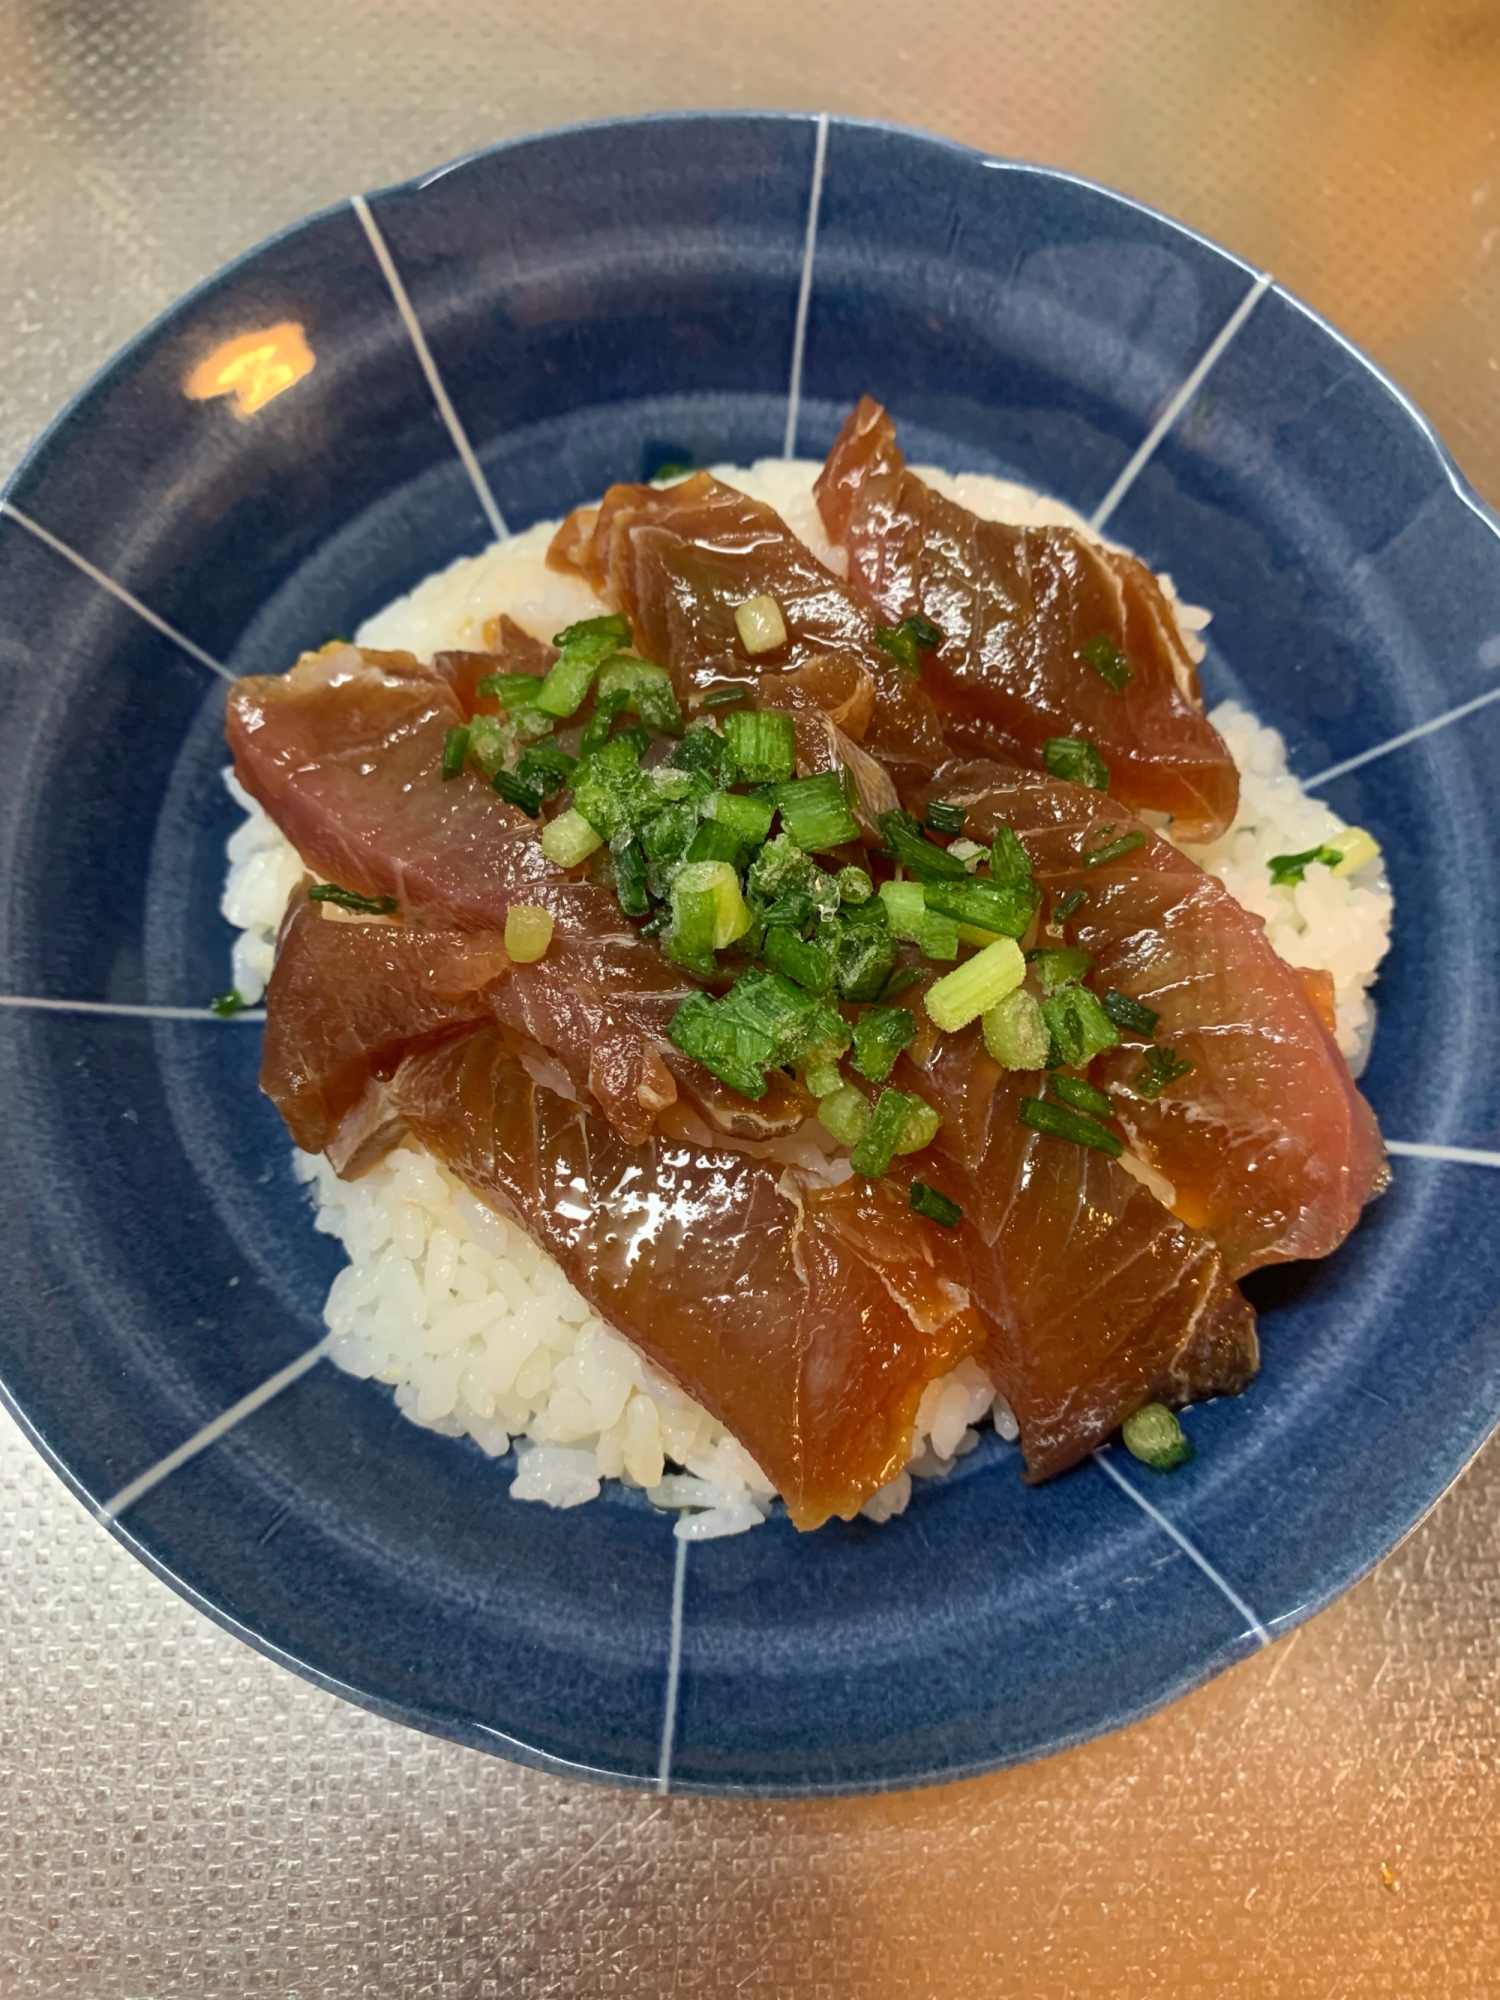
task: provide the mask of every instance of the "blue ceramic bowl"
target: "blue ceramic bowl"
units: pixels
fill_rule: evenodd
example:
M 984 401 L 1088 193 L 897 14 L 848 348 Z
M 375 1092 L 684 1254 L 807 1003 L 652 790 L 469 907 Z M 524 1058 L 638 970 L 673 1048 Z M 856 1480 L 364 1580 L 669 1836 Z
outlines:
M 916 1784 L 1029 1758 L 1140 1716 L 1310 1614 L 1394 1546 L 1473 1454 L 1500 1411 L 1498 1181 L 1496 873 L 1500 871 L 1500 548 L 1496 528 L 1412 406 L 1335 332 L 1235 258 L 1114 193 L 896 129 L 798 115 L 636 119 L 518 141 L 377 197 L 308 220 L 218 275 L 130 345 L 59 419 L 14 479 L 0 523 L 2 992 L 60 1007 L 0 1006 L 6 1158 L 0 1193 L 7 1285 L 0 1363 L 7 1402 L 77 1493 L 99 1506 L 316 1342 L 338 1252 L 314 1232 L 281 1125 L 256 1088 L 259 1031 L 192 1012 L 226 984 L 230 933 L 216 911 L 227 831 L 220 672 L 272 672 L 491 535 L 491 509 L 517 528 L 672 459 L 746 461 L 795 443 L 820 454 L 862 390 L 892 407 L 913 457 L 1027 480 L 1090 512 L 1114 491 L 1110 529 L 1216 614 L 1205 678 L 1211 700 L 1233 692 L 1286 735 L 1293 763 L 1385 844 L 1400 912 L 1367 1088 L 1399 1155 L 1392 1188 L 1338 1256 L 1255 1279 L 1266 1367 L 1248 1395 L 1188 1414 L 1197 1462 L 1167 1480 L 1113 1453 L 1036 1492 L 994 1438 L 885 1529 L 861 1521 L 800 1539 L 785 1522 L 687 1551 L 637 1494 L 564 1513 L 510 1502 L 505 1469 L 401 1419 L 387 1392 L 318 1364 L 127 1508 L 114 1532 L 186 1596 L 267 1653 L 377 1711 L 550 1769 L 706 1791 L 837 1792 Z M 234 337 L 298 322 L 314 367 L 252 415 L 183 392 L 203 358 Z

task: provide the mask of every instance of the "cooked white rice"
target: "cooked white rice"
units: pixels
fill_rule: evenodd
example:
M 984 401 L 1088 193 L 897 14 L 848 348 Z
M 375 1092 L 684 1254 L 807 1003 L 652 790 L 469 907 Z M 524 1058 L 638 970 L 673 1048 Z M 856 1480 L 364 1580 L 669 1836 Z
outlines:
M 693 1540 L 743 1532 L 764 1520 L 775 1490 L 747 1452 L 702 1408 L 671 1384 L 590 1309 L 556 1264 L 519 1229 L 490 1210 L 410 1139 L 356 1182 L 340 1181 L 324 1159 L 294 1152 L 294 1166 L 316 1201 L 316 1227 L 340 1240 L 351 1261 L 333 1282 L 325 1310 L 333 1360 L 352 1374 L 389 1383 L 405 1416 L 445 1435 L 471 1437 L 491 1458 L 517 1452 L 511 1497 L 566 1507 L 596 1498 L 608 1478 L 644 1489 L 653 1503 L 678 1512 L 675 1534 Z M 1270 887 L 1269 857 L 1321 845 L 1345 825 L 1288 772 L 1282 739 L 1233 702 L 1212 712 L 1242 776 L 1237 824 L 1211 847 L 1190 850 L 1266 928 L 1274 948 L 1292 965 L 1326 968 L 1334 977 L 1340 1048 L 1360 1067 L 1375 1019 L 1368 991 L 1387 945 L 1392 901 L 1377 863 L 1346 879 L 1315 863 L 1297 887 Z M 484 624 L 504 612 L 540 639 L 603 608 L 585 583 L 549 570 L 543 560 L 556 523 L 540 523 L 522 535 L 450 566 L 363 624 L 357 643 L 429 657 L 442 648 L 482 648 Z M 271 820 L 225 773 L 246 818 L 230 839 L 223 914 L 240 933 L 233 951 L 233 982 L 248 1003 L 260 1000 L 272 966 L 277 928 L 304 864 Z M 923 1394 L 908 1468 L 864 1506 L 878 1522 L 905 1511 L 915 1478 L 941 1476 L 976 1445 L 984 1422 L 1013 1440 L 1016 1420 L 975 1361 L 966 1361 Z M 843 575 L 843 550 L 829 547 L 811 493 L 816 463 L 766 460 L 747 470 L 715 466 L 718 476 L 773 505 L 805 544 Z M 923 476 L 980 515 L 1021 524 L 1086 525 L 1061 503 L 1001 480 L 922 469 Z M 1180 604 L 1164 579 L 1194 657 L 1209 614 Z

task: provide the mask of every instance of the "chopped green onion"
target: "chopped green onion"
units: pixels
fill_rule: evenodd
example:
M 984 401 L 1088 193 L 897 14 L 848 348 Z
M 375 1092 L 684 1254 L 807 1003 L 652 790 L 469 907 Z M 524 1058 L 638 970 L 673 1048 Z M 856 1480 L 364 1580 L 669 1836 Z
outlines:
M 539 816 L 542 799 L 537 788 L 523 780 L 512 771 L 502 768 L 495 772 L 491 781 L 493 790 L 506 802 L 535 819 Z
M 1068 892 L 1055 902 L 1052 913 L 1052 918 L 1055 923 L 1066 922 L 1088 899 L 1088 891 L 1080 887 Z
M 604 844 L 601 835 L 585 817 L 574 808 L 553 818 L 541 831 L 540 844 L 543 852 L 555 865 L 565 868 L 573 868 Z
M 1099 1118 L 1113 1116 L 1113 1107 L 1108 1096 L 1084 1079 L 1060 1073 L 1052 1077 L 1050 1086 L 1053 1093 L 1061 1102 L 1075 1109 Z
M 955 1227 L 964 1213 L 959 1203 L 923 1182 L 914 1180 L 909 1187 L 909 1205 L 912 1210 L 948 1229 Z
M 649 920 L 638 927 L 638 936 L 645 938 L 654 937 L 666 929 L 670 922 L 670 910 L 660 908 Z
M 1358 826 L 1343 828 L 1326 846 L 1338 852 L 1340 858 L 1331 871 L 1338 877 L 1347 877 L 1381 857 L 1381 846 L 1368 831 Z
M 960 882 L 928 882 L 923 885 L 926 906 L 958 921 L 1006 938 L 1015 938 L 1025 934 L 1035 913 L 1037 898 L 1035 887 L 997 887 L 990 883 L 965 879 Z
M 871 1121 L 872 1113 L 868 1101 L 856 1087 L 844 1083 L 837 1091 L 821 1097 L 817 1115 L 819 1121 L 838 1143 L 852 1147 L 859 1143 Z
M 1080 947 L 1074 946 L 1055 949 L 1041 949 L 1027 955 L 1033 965 L 1044 996 L 1050 996 L 1066 985 L 1078 983 L 1091 968 L 1093 963 L 1091 955 Z
M 815 878 L 822 872 L 785 833 L 764 844 L 750 865 L 746 882 L 751 892 L 769 902 L 789 892 L 812 893 Z
M 826 772 L 778 784 L 775 800 L 786 831 L 795 844 L 808 852 L 824 851 L 858 838 L 858 827 L 848 807 L 840 775 L 835 772 Z
M 805 1055 L 799 1067 L 802 1079 L 810 1094 L 819 1099 L 832 1095 L 844 1087 L 844 1079 L 838 1063 L 842 1050 L 838 1041 L 832 1040 L 817 1045 Z
M 782 648 L 788 643 L 788 633 L 782 609 L 774 597 L 762 593 L 735 606 L 733 615 L 736 628 L 746 653 L 753 657 Z
M 926 916 L 926 902 L 923 885 L 915 880 L 889 881 L 881 882 L 878 895 L 886 910 L 889 928 L 898 937 L 915 942 L 919 941 Z
M 743 899 L 735 869 L 723 860 L 685 863 L 671 886 L 676 929 L 686 921 L 696 937 L 703 921 L 700 914 L 686 920 L 682 913 L 690 908 L 700 912 L 707 898 L 710 950 L 724 949 L 746 933 L 751 923 L 751 914 Z
M 935 1109 L 923 1100 L 912 1097 L 910 1101 L 912 1108 L 894 1150 L 898 1154 L 908 1154 L 923 1150 L 931 1143 L 942 1123 L 941 1117 Z
M 795 767 L 795 737 L 793 715 L 781 710 L 735 710 L 726 714 L 723 723 L 724 739 L 741 777 L 751 783 L 784 783 L 792 778 Z
M 700 706 L 707 709 L 716 709 L 732 705 L 748 698 L 755 693 L 755 689 L 748 684 L 738 686 L 714 688 L 702 697 Z
M 515 904 L 508 909 L 505 923 L 504 940 L 507 953 L 514 962 L 520 964 L 533 963 L 545 956 L 553 936 L 554 920 L 550 912 L 540 906 Z
M 1086 1114 L 1029 1096 L 1021 1099 L 1018 1111 L 1018 1122 L 1039 1132 L 1117 1157 L 1124 1151 L 1123 1142 L 1116 1133 Z
M 497 699 L 511 714 L 521 709 L 535 709 L 544 678 L 538 675 L 497 673 L 482 677 L 477 685 L 477 695 Z
M 1121 692 L 1133 677 L 1133 669 L 1127 657 L 1107 635 L 1101 633 L 1085 642 L 1079 649 L 1080 657 L 1116 692 Z
M 931 801 L 926 810 L 925 823 L 928 830 L 941 835 L 961 835 L 967 818 L 967 807 L 961 804 L 944 801 Z
M 1049 1054 L 1051 1037 L 1038 1002 L 1024 987 L 1019 987 L 982 1015 L 981 1024 L 986 1050 L 995 1061 L 1008 1070 L 1029 1070 L 1043 1068 Z
M 747 846 L 758 846 L 766 840 L 775 812 L 771 803 L 745 795 L 720 790 L 713 793 L 703 802 L 702 811 L 705 818 L 723 824 Z
M 604 662 L 614 651 L 615 641 L 597 635 L 573 641 L 566 645 L 542 682 L 535 704 L 542 713 L 558 719 L 572 716 L 582 703 Z M 584 621 L 590 625 L 609 621 Z
M 330 903 L 356 914 L 382 916 L 395 914 L 399 906 L 396 898 L 386 895 L 370 897 L 327 882 L 311 886 L 307 892 L 309 901 L 320 903 Z
M 687 462 L 665 461 L 651 475 L 650 484 L 659 485 L 689 476 L 695 468 Z
M 1065 986 L 1041 1002 L 1041 1011 L 1050 1035 L 1049 1063 L 1068 1068 L 1084 1068 L 1095 1056 L 1117 1045 L 1120 1039 L 1119 1031 L 1105 1013 L 1098 999 L 1089 988 L 1077 984 Z
M 441 769 L 442 779 L 446 782 L 461 776 L 468 755 L 470 735 L 468 726 L 456 726 L 447 730 L 444 741 Z
M 954 918 L 939 911 L 927 909 L 924 913 L 917 941 L 924 956 L 938 962 L 951 962 L 957 959 L 960 939 L 960 926 Z
M 834 881 L 842 903 L 855 906 L 867 903 L 875 893 L 875 887 L 871 877 L 864 869 L 852 864 L 840 869 Z
M 1154 1035 L 1160 1018 L 1159 1013 L 1137 1000 L 1114 989 L 1107 989 L 1103 997 L 1102 1004 L 1105 1013 L 1117 1027 L 1149 1040 Z
M 666 896 L 695 834 L 698 823 L 695 804 L 689 800 L 669 804 L 644 817 L 635 831 L 646 860 L 646 887 L 653 896 Z
M 1190 1060 L 1179 1058 L 1173 1048 L 1157 1046 L 1147 1051 L 1132 1081 L 1132 1087 L 1137 1094 L 1148 1099 L 1157 1099 L 1169 1085 L 1192 1070 L 1194 1066 Z
M 662 668 L 625 654 L 617 654 L 605 662 L 599 673 L 596 691 L 596 703 L 611 701 L 623 696 L 624 702 L 651 730 L 664 735 L 680 736 L 683 732 L 683 720 L 670 677 Z
M 922 881 L 968 881 L 968 874 L 962 862 L 927 840 L 918 821 L 911 815 L 898 809 L 879 814 L 878 825 L 887 845 L 897 861 L 905 865 Z
M 888 1088 L 881 1091 L 871 1118 L 851 1157 L 851 1164 L 856 1171 L 870 1178 L 877 1178 L 887 1171 L 897 1143 L 903 1134 L 909 1114 L 917 1101 L 901 1092 Z
M 231 1018 L 243 1009 L 247 1003 L 237 989 L 232 988 L 227 991 L 210 999 L 209 1008 L 212 1013 L 223 1019 Z
M 906 1008 L 874 1007 L 855 1022 L 852 1060 L 856 1071 L 875 1084 L 885 1083 L 899 1054 L 915 1040 L 916 1026 L 913 1015 Z
M 650 778 L 640 770 L 637 747 L 624 737 L 615 737 L 579 764 L 574 774 L 574 806 L 608 839 L 625 826 L 639 823 L 658 810 L 662 802 L 659 791 Z
M 875 900 L 825 919 L 819 930 L 819 941 L 830 953 L 835 984 L 842 999 L 857 1002 L 876 1000 L 899 960 L 899 944 L 886 923 L 884 905 Z
M 912 614 L 893 627 L 877 627 L 874 635 L 877 643 L 906 671 L 917 674 L 921 671 L 920 652 L 933 650 L 941 645 L 943 636 L 940 630 L 919 614 Z
M 919 968 L 906 966 L 895 970 L 877 996 L 878 1002 L 887 1003 L 919 981 L 923 975 Z
M 1001 824 L 994 834 L 991 850 L 991 881 L 997 887 L 1015 889 L 1028 889 L 1033 887 L 1033 871 L 1024 846 L 1011 828 Z
M 651 909 L 646 886 L 646 858 L 641 844 L 629 830 L 625 829 L 615 835 L 610 843 L 614 869 L 615 890 L 622 912 L 629 916 L 646 916 Z
M 1094 744 L 1086 738 L 1052 738 L 1045 741 L 1043 754 L 1046 769 L 1053 777 L 1101 791 L 1109 790 L 1110 777 L 1108 769 Z
M 776 1057 L 774 1040 L 724 1015 L 720 1006 L 706 994 L 696 990 L 688 995 L 668 1025 L 667 1032 L 674 1045 L 742 1095 L 754 1099 L 765 1095 L 765 1073 Z
M 744 844 L 730 827 L 722 821 L 711 819 L 699 823 L 683 858 L 689 864 L 707 861 L 723 861 L 737 867 L 742 859 Z
M 1025 960 L 1012 938 L 1001 938 L 935 982 L 924 995 L 927 1013 L 942 1032 L 954 1032 L 990 1009 L 1021 984 L 1025 974 Z
M 1137 828 L 1098 848 L 1085 852 L 1082 857 L 1084 866 L 1090 868 L 1106 865 L 1145 846 L 1148 838 L 1146 830 Z
M 716 787 L 726 787 L 735 776 L 733 758 L 723 737 L 718 731 L 704 724 L 694 724 L 687 729 L 668 760 L 669 768 L 696 774 L 713 782 Z
M 633 746 L 638 757 L 643 756 L 652 745 L 652 731 L 643 724 L 637 724 L 620 731 L 619 739 Z M 659 791 L 664 791 L 666 796 L 673 798 L 685 795 L 685 790 L 677 787 L 666 789 L 663 779 L 678 780 L 680 773 L 665 771 L 660 779 L 654 771 L 650 774 Z
M 1174 1413 L 1163 1404 L 1153 1403 L 1143 1406 L 1126 1419 L 1122 1427 L 1122 1440 L 1132 1456 L 1152 1469 L 1162 1472 L 1170 1472 L 1193 1458 L 1194 1450 Z
M 960 942 L 980 947 L 986 946 L 996 941 L 1003 934 L 975 925 L 964 923 L 957 923 L 957 935 Z
M 1284 886 L 1298 884 L 1303 881 L 1307 867 L 1315 862 L 1333 868 L 1343 859 L 1342 852 L 1330 846 L 1319 846 L 1295 854 L 1285 854 L 1273 857 L 1268 864 L 1272 885 Z
M 829 955 L 816 944 L 803 941 L 794 929 L 778 924 L 768 924 L 760 952 L 767 964 L 811 993 L 820 995 L 826 993 L 832 983 L 832 967 Z
M 973 875 L 988 855 L 988 850 L 980 843 L 963 837 L 950 840 L 948 851 L 955 858 L 960 860 L 969 874 Z
M 599 649 L 601 660 L 609 652 L 632 644 L 632 629 L 628 620 L 623 614 L 608 614 L 574 622 L 553 636 L 552 644 L 561 651 L 578 650 L 588 647 Z
M 523 751 L 515 766 L 516 777 L 537 791 L 542 799 L 548 799 L 572 781 L 577 762 L 553 742 L 540 742 Z
M 629 697 L 627 690 L 617 689 L 608 696 L 597 696 L 592 715 L 579 742 L 579 759 L 593 754 L 609 740 L 614 719 L 626 707 Z
M 485 775 L 491 777 L 502 767 L 514 741 L 514 729 L 493 716 L 475 715 L 469 723 L 467 752 Z

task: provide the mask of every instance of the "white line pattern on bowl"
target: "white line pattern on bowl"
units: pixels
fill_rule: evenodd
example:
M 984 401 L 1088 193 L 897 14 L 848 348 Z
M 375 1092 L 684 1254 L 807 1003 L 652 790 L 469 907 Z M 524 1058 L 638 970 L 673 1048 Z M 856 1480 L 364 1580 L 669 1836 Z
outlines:
M 1500 1152 L 1439 1143 L 1398 1141 L 1387 1138 L 1385 1144 L 1388 1153 L 1394 1156 L 1406 1157 L 1500 1169 Z
M 1500 699 L 1500 687 L 1496 687 L 1431 719 L 1301 781 L 1305 789 L 1327 783 L 1427 736 L 1491 704 Z
M 663 1796 L 669 1792 L 676 1727 L 684 1616 L 685 1577 L 689 1542 L 678 1537 L 675 1541 L 675 1554 L 666 1683 L 664 1693 L 662 1730 L 656 1788 Z
M 0 995 L 0 1006 L 14 1009 L 89 1014 L 110 1017 L 221 1022 L 227 1020 L 261 1023 L 265 1020 L 265 1009 L 244 1009 L 234 1015 L 220 1016 L 208 1007 L 132 1004 L 13 995 Z
M 1093 1461 L 1196 1565 L 1247 1622 L 1247 1630 L 1263 1649 L 1273 1643 L 1270 1632 L 1245 1599 L 1240 1595 L 1194 1543 L 1131 1484 L 1109 1460 L 1108 1447 L 1092 1452 Z
M 388 246 L 362 193 L 351 196 L 351 204 L 367 236 L 428 383 L 436 405 L 497 540 L 509 540 L 509 530 L 443 382 Z
M 783 455 L 787 459 L 794 457 L 799 423 L 805 341 L 810 302 L 829 130 L 829 115 L 825 112 L 818 115 L 813 166 L 808 199 L 807 219 L 793 337 Z

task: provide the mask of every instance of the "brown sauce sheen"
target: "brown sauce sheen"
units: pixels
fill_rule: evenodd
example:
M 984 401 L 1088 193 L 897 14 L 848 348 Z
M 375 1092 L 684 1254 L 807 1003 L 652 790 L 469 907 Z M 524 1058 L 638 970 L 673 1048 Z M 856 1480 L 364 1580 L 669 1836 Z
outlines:
M 1181 838 L 1206 842 L 1231 824 L 1238 800 L 1238 775 L 1226 747 L 1203 713 L 1194 670 L 1160 586 L 1145 564 L 1106 550 L 1066 527 L 1018 528 L 983 520 L 932 490 L 905 466 L 889 415 L 867 396 L 849 417 L 820 476 L 816 493 L 827 533 L 848 552 L 851 584 L 886 623 L 919 612 L 943 633 L 943 644 L 924 664 L 924 684 L 939 706 L 942 728 L 956 749 L 1040 766 L 1047 738 L 1081 736 L 1093 742 L 1110 768 L 1114 793 L 1128 805 L 1172 813 Z M 1086 663 L 1079 649 L 1100 636 L 1115 644 L 1129 659 L 1133 678 L 1118 693 Z

